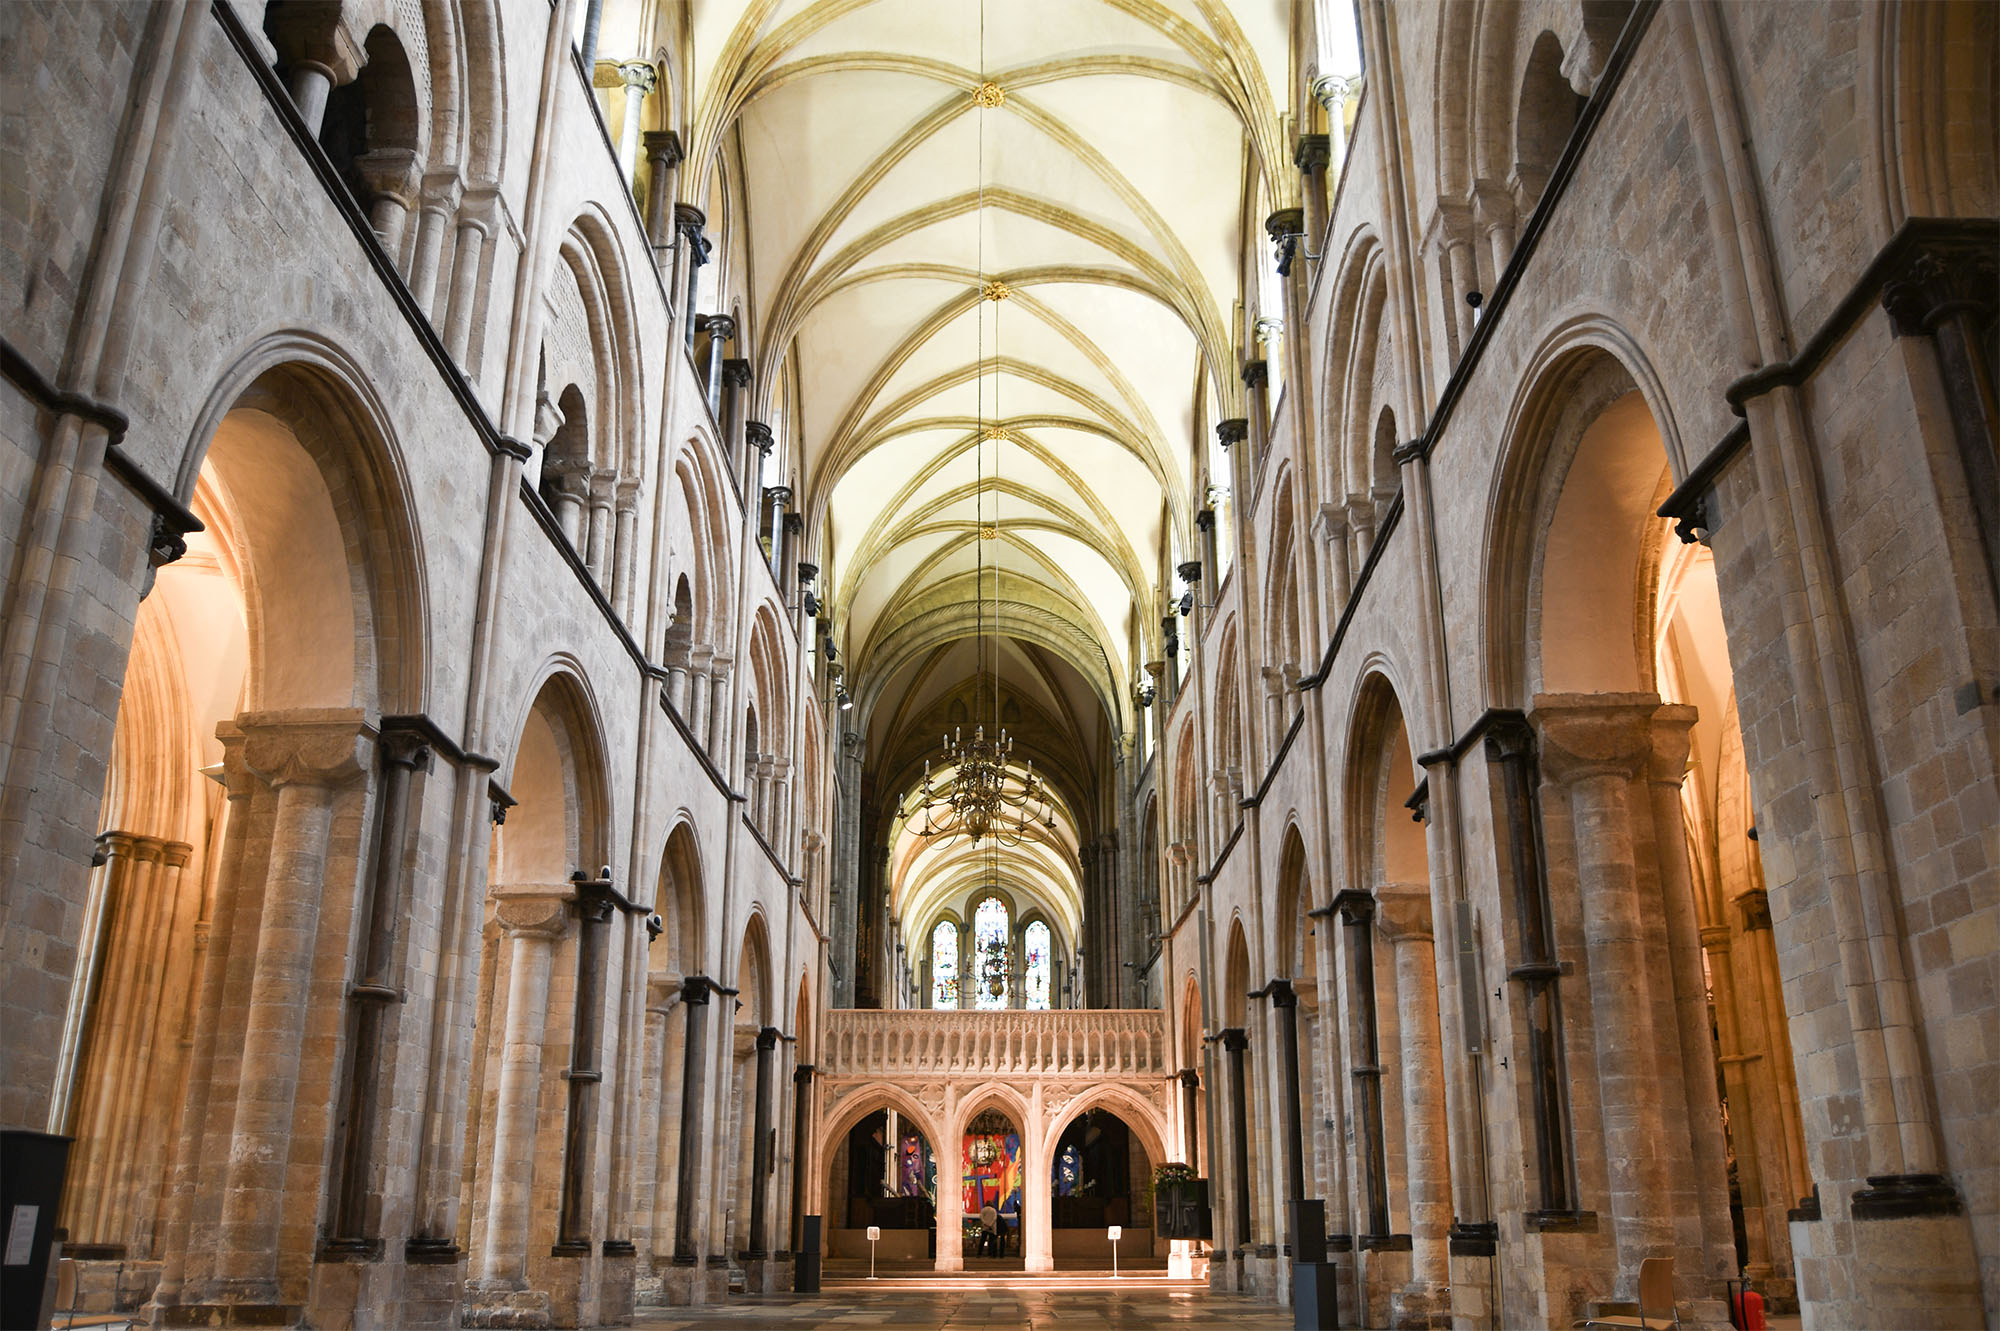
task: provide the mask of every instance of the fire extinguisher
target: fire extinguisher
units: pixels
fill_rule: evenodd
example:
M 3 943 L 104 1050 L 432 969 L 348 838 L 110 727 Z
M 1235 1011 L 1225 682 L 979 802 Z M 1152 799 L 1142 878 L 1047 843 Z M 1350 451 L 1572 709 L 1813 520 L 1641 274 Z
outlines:
M 1732 1295 L 1730 1312 L 1732 1325 L 1740 1331 L 1766 1331 L 1765 1302 L 1761 1294 L 1746 1287 Z

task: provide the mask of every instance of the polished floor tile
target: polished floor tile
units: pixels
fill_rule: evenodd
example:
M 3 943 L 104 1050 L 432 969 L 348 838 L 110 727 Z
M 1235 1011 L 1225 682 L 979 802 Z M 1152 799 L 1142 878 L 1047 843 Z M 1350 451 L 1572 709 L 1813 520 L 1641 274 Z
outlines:
M 890 1327 L 919 1331 L 1102 1331 L 1148 1328 L 1249 1328 L 1253 1331 L 1275 1331 L 1292 1326 L 1287 1310 L 1184 1283 L 1147 1278 L 1114 1287 L 1108 1280 L 1081 1278 L 1063 1288 L 1059 1282 L 1011 1287 L 968 1280 L 894 1281 L 870 1287 L 866 1281 L 833 1281 L 822 1295 L 737 1298 L 717 1308 L 639 1309 L 634 1325 L 664 1331 L 696 1331 L 700 1328 Z

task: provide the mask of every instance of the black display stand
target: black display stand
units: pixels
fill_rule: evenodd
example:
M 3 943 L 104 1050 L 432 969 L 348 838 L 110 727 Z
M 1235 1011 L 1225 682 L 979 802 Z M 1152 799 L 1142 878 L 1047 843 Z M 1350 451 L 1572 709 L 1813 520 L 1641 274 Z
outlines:
M 820 1292 L 822 1254 L 821 1249 L 822 1216 L 817 1215 L 801 1216 L 801 1245 L 794 1255 L 794 1292 L 800 1294 L 815 1294 Z
M 0 1260 L 0 1327 L 21 1328 L 45 1326 L 42 1314 L 58 1206 L 62 1198 L 71 1137 L 20 1130 L 0 1131 Z

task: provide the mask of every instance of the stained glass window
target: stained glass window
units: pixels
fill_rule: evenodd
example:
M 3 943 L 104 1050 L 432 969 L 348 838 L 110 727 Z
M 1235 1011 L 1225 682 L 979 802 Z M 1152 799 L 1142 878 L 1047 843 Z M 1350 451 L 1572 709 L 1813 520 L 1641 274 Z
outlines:
M 932 1007 L 938 1009 L 954 1009 L 958 1007 L 959 976 L 958 929 L 955 923 L 947 920 L 939 923 L 934 929 L 931 942 L 932 982 Z
M 1005 947 L 1008 939 L 1008 912 L 1005 904 L 996 897 L 988 897 L 976 907 L 973 920 L 975 953 L 977 960 L 975 980 L 976 990 L 975 1006 L 982 1009 L 998 1009 L 1007 1007 L 1008 993 L 1004 969 L 999 993 L 995 995 L 986 979 L 986 964 L 994 946 Z
M 1030 1009 L 1047 1009 L 1051 1006 L 1050 999 L 1052 984 L 1052 932 L 1045 922 L 1038 920 L 1029 924 L 1024 932 L 1024 986 L 1025 1006 Z

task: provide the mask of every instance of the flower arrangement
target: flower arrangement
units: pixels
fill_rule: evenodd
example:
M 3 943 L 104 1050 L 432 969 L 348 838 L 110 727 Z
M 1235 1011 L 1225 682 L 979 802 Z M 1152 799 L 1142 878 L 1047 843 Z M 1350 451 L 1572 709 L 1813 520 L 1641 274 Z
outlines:
M 1180 1184 L 1194 1181 L 1197 1177 L 1195 1170 L 1186 1163 L 1170 1162 L 1156 1167 L 1153 1174 L 1153 1185 L 1156 1190 L 1161 1187 Z

